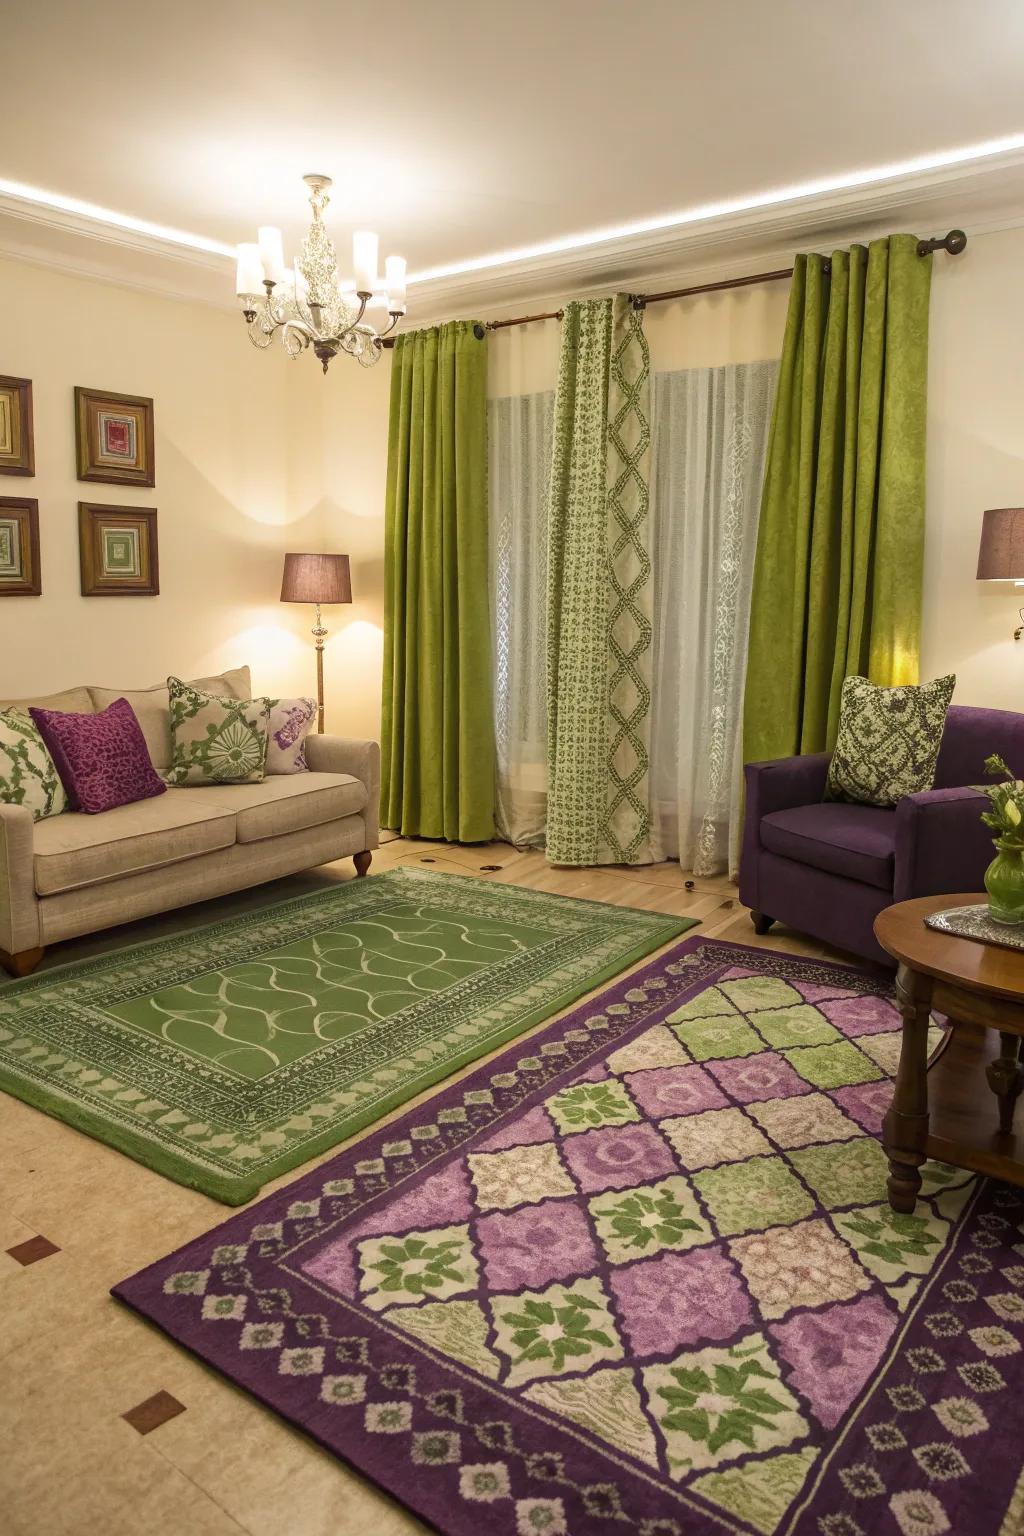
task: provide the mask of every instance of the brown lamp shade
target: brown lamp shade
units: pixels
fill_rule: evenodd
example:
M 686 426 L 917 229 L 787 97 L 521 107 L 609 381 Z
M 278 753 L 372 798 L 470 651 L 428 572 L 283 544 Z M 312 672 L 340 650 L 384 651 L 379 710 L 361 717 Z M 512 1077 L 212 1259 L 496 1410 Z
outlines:
M 285 558 L 280 601 L 319 604 L 351 603 L 352 599 L 349 556 L 345 554 L 286 553 Z
M 998 508 L 984 511 L 977 574 L 977 579 L 1024 581 L 1024 508 Z

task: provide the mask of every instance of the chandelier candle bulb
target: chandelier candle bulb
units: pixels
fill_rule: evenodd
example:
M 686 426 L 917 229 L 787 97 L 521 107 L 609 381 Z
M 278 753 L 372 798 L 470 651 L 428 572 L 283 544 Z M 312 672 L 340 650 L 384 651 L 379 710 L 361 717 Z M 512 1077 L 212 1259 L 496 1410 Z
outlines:
M 264 225 L 258 229 L 258 248 L 265 275 L 265 280 L 270 280 L 276 285 L 282 281 L 285 271 L 282 234 L 279 228 Z
M 378 246 L 378 238 L 375 233 L 368 231 L 356 231 L 353 235 L 353 262 L 356 293 L 360 296 L 371 295 L 377 286 Z
M 389 314 L 404 313 L 406 305 L 406 261 L 402 256 L 390 255 L 385 260 L 385 286 L 387 297 L 387 306 Z
M 264 272 L 259 246 L 254 243 L 242 243 L 237 247 L 238 253 L 236 276 L 236 296 L 242 297 L 261 293 L 263 288 Z

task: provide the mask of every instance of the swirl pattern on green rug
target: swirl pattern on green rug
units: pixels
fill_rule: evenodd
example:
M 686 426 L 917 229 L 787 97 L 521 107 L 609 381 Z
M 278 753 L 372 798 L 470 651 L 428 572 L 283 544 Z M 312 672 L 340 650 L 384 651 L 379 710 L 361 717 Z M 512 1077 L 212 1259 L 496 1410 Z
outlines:
M 109 1143 L 158 1171 L 234 1205 L 252 1197 L 264 1182 L 327 1150 L 451 1073 L 542 1021 L 691 926 L 691 921 L 455 876 L 401 869 L 52 971 L 0 988 L 0 1088 Z

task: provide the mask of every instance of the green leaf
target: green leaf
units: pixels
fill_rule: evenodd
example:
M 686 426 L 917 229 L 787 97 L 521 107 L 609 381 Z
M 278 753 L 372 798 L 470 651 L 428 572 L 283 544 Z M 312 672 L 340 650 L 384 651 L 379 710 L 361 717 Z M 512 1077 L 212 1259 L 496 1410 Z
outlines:
M 703 1442 L 708 1439 L 711 1426 L 709 1416 L 705 1410 L 687 1409 L 678 1409 L 664 1416 L 661 1421 L 664 1428 L 681 1432 L 693 1440 Z
M 706 1371 L 699 1367 L 695 1368 L 675 1367 L 671 1372 L 672 1377 L 677 1381 L 680 1387 L 695 1394 L 711 1390 L 711 1381 Z
M 755 1445 L 752 1420 L 741 1409 L 725 1412 L 717 1423 L 708 1440 L 708 1450 L 714 1454 L 735 1439 L 750 1449 L 754 1449 Z

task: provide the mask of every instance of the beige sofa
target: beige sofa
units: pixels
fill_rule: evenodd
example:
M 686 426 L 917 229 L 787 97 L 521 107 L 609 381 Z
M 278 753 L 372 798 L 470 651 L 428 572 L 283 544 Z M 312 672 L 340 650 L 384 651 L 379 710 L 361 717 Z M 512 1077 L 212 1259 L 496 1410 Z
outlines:
M 34 823 L 29 809 L 0 802 L 0 966 L 21 976 L 35 968 L 48 944 L 252 886 L 353 854 L 358 875 L 365 874 L 378 843 L 380 763 L 377 743 L 326 736 L 306 738 L 307 773 L 271 776 L 258 784 L 173 788 L 162 795 L 96 815 L 68 812 Z M 139 718 L 155 767 L 167 768 L 171 759 L 166 687 L 129 691 L 83 685 L 46 698 L 8 701 L 0 707 L 40 706 L 79 713 L 93 713 L 126 696 Z M 217 677 L 194 679 L 195 686 L 227 696 L 251 698 L 249 668 L 240 668 Z

